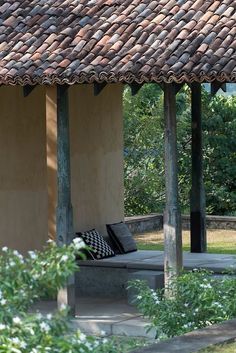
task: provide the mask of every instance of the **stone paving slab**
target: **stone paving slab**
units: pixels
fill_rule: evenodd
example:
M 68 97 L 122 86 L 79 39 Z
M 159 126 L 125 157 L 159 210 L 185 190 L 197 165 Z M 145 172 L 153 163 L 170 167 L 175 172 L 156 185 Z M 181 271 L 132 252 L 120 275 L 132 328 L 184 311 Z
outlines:
M 88 334 L 99 334 L 103 331 L 108 335 L 116 334 L 128 336 L 147 337 L 154 338 L 154 333 L 146 334 L 146 328 L 148 321 L 142 318 L 135 307 L 128 305 L 126 300 L 120 300 L 96 298 L 91 299 L 83 298 L 79 298 L 77 306 L 77 315 L 73 322 L 73 326 Z
M 112 327 L 112 334 L 115 335 L 119 336 L 136 337 L 144 337 L 152 339 L 154 339 L 157 332 L 153 329 L 148 332 L 147 333 L 147 329 L 148 321 L 144 319 L 144 318 L 140 316 L 141 317 L 133 318 L 128 320 L 113 324 Z
M 138 337 L 155 338 L 155 331 L 146 332 L 148 321 L 142 317 L 135 307 L 127 304 L 127 300 L 120 300 L 105 298 L 77 298 L 76 312 L 76 316 L 72 321 L 71 329 L 79 329 L 83 332 L 90 335 L 101 335 L 102 331 L 106 335 L 121 335 L 133 337 Z M 32 311 L 38 311 L 45 315 L 54 312 L 57 306 L 55 302 L 43 301 L 38 303 L 33 307 Z
M 114 335 L 120 336 L 135 337 L 141 337 L 155 339 L 155 330 L 150 330 L 152 331 L 147 332 L 148 321 L 141 316 L 137 316 L 130 319 L 125 320 L 117 321 L 117 317 L 112 318 L 106 321 L 97 319 L 92 320 L 92 319 L 87 320 L 81 319 L 73 319 L 73 327 L 80 330 L 86 334 L 90 334 L 101 335 L 101 332 L 107 336 Z
M 151 345 L 148 347 L 143 348 L 132 351 L 131 353 L 193 353 L 197 352 L 202 349 L 206 348 L 212 345 L 220 344 L 228 341 L 236 339 L 236 320 L 230 320 L 221 324 L 210 326 L 206 328 L 199 330 L 194 331 L 181 336 L 158 343 Z
M 77 319 L 96 319 L 106 321 L 119 321 L 129 319 L 140 315 L 137 310 L 137 309 L 128 305 L 127 304 L 126 300 L 122 299 L 118 300 L 119 299 L 101 298 L 77 298 L 76 315 Z

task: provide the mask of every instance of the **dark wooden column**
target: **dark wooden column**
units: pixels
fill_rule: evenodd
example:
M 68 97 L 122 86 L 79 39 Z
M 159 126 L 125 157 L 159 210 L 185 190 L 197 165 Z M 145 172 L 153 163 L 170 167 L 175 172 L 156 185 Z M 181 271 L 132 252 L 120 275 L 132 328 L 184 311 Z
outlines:
M 201 253 L 206 251 L 206 233 L 205 210 L 205 196 L 203 178 L 202 148 L 202 128 L 201 105 L 201 83 L 193 83 L 191 86 L 191 90 L 192 96 L 191 100 L 192 110 L 192 177 L 191 200 L 191 245 L 191 252 Z
M 164 84 L 164 105 L 165 127 L 165 173 L 166 195 L 166 207 L 164 213 L 164 232 L 165 254 L 164 264 L 165 272 L 165 285 L 168 286 L 171 282 L 171 278 L 179 274 L 179 273 L 182 268 L 182 238 L 181 215 L 179 204 L 178 190 L 177 145 L 176 110 L 176 84 Z
M 73 237 L 73 214 L 71 200 L 71 187 L 70 164 L 70 149 L 69 126 L 68 92 L 68 88 L 65 86 L 58 86 L 57 89 L 57 165 L 58 168 L 57 173 L 58 193 L 57 216 L 56 224 L 57 242 L 58 246 L 62 246 L 71 242 Z M 58 294 L 58 306 L 69 305 L 71 309 L 71 313 L 74 314 L 75 310 L 75 283 L 74 276 L 71 276 L 66 287 L 61 289 Z

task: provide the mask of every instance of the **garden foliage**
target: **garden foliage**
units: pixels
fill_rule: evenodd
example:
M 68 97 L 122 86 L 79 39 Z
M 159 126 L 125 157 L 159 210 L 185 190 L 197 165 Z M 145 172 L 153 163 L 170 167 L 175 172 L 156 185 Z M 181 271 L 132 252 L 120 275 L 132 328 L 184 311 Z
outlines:
M 73 272 L 78 270 L 75 260 L 77 256 L 82 257 L 81 248 L 85 244 L 79 239 L 75 239 L 73 243 L 69 246 L 57 247 L 54 242 L 50 242 L 43 252 L 29 252 L 29 256 L 24 258 L 19 252 L 4 247 L 0 256 L 0 353 L 67 353 L 71 352 L 76 353 L 114 353 L 112 344 L 105 339 L 99 339 L 86 336 L 79 331 L 74 333 L 69 324 L 68 317 L 68 308 L 63 308 L 53 314 L 43 316 L 39 313 L 30 313 L 29 310 L 33 303 L 42 298 L 55 296 L 58 289 L 62 287 L 68 278 Z
M 125 206 L 126 215 L 148 214 L 154 212 L 163 212 L 165 201 L 164 168 L 164 127 L 163 104 L 163 93 L 157 84 L 146 84 L 135 97 L 132 97 L 129 88 L 125 89 L 124 96 L 125 158 Z M 236 208 L 236 138 L 236 96 L 228 97 L 217 94 L 214 98 L 203 89 L 202 101 L 203 123 L 203 147 L 204 177 L 206 197 L 207 214 L 234 215 Z M 177 118 L 178 152 L 179 182 L 181 204 L 183 212 L 189 213 L 191 174 L 191 124 L 190 91 L 189 87 L 184 87 L 177 96 Z
M 212 273 L 205 270 L 194 270 L 191 272 L 182 273 L 173 283 L 170 289 L 173 294 L 171 297 L 167 296 L 164 289 L 155 291 L 149 288 L 145 282 L 139 281 L 135 281 L 131 282 L 131 286 L 135 288 L 138 292 L 136 303 L 139 309 L 151 322 L 150 328 L 156 328 L 156 335 L 158 339 L 163 339 L 183 334 L 190 331 L 201 328 L 236 317 L 236 277 L 228 274 L 221 277 L 213 276 Z

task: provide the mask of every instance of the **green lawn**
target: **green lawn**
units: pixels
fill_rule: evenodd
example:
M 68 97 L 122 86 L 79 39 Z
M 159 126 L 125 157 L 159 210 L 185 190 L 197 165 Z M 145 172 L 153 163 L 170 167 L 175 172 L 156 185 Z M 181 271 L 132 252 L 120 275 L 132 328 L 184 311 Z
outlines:
M 207 252 L 210 253 L 217 253 L 232 254 L 236 254 L 236 248 L 234 247 L 227 246 L 223 243 L 219 243 L 215 246 L 208 246 Z M 164 249 L 164 245 L 162 244 L 144 244 L 139 242 L 138 245 L 138 249 L 141 250 L 159 250 L 163 251 Z M 183 246 L 183 251 L 190 251 L 190 247 L 188 246 Z
M 219 253 L 232 254 L 236 254 L 236 230 L 208 230 L 208 253 Z M 138 249 L 143 250 L 164 250 L 163 239 L 163 231 L 153 231 L 151 232 L 143 233 L 135 236 L 138 245 Z M 190 249 L 189 241 L 190 235 L 189 231 L 183 231 L 183 251 L 189 251 Z
M 232 343 L 230 344 L 226 344 L 217 346 L 213 346 L 207 349 L 202 350 L 198 353 L 235 353 L 236 351 L 236 343 Z

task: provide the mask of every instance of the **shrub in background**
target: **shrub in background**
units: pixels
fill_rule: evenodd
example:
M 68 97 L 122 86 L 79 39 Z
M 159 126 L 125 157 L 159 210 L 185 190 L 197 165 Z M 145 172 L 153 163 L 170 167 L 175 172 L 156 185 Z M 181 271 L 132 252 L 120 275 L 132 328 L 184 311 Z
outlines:
M 157 212 L 163 212 L 165 201 L 164 156 L 164 128 L 163 105 L 163 93 L 157 84 L 145 84 L 136 96 L 132 97 L 129 88 L 124 89 L 124 109 L 125 167 L 125 212 L 127 216 Z M 235 189 L 236 179 L 236 96 L 227 96 L 217 95 L 213 97 L 203 89 L 202 99 L 203 131 L 203 148 L 204 178 L 206 193 L 207 214 L 234 215 L 236 207 L 236 193 Z M 191 173 L 191 100 L 190 89 L 185 85 L 177 96 L 177 123 L 178 147 L 179 187 L 182 211 L 188 213 L 189 208 Z

